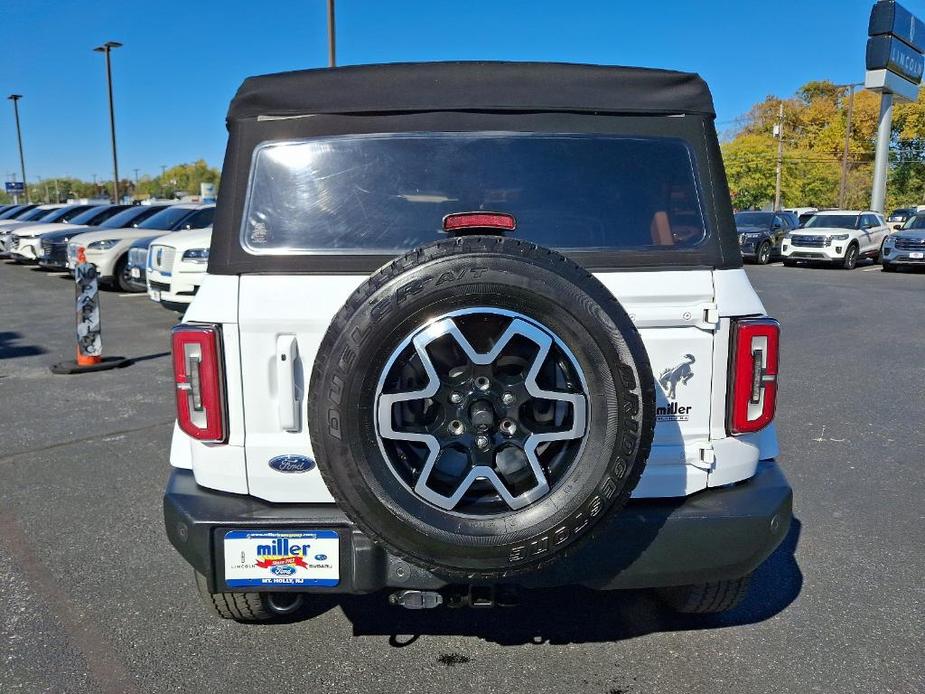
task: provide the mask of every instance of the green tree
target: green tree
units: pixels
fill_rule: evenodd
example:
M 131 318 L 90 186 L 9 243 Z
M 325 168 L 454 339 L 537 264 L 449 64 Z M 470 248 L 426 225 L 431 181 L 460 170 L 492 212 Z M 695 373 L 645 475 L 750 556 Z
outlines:
M 782 203 L 786 206 L 832 207 L 838 205 L 847 121 L 847 89 L 826 81 L 814 81 L 803 85 L 791 98 L 768 97 L 752 107 L 722 147 L 734 203 L 738 208 L 773 205 L 777 140 L 772 135 L 780 104 L 784 105 L 784 154 L 782 172 Z M 918 101 L 897 105 L 894 118 L 887 200 L 888 207 L 925 201 L 925 92 L 920 92 Z M 846 206 L 863 208 L 869 206 L 875 138 L 879 113 L 879 95 L 866 91 L 857 91 L 854 95 L 846 188 Z

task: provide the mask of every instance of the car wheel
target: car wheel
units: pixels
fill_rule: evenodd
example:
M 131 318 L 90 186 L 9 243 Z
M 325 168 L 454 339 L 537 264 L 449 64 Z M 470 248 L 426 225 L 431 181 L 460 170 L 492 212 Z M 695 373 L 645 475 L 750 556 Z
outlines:
M 850 244 L 847 248 L 844 259 L 840 262 L 841 267 L 846 270 L 851 270 L 855 268 L 857 264 L 859 251 L 858 246 L 854 244 Z
M 128 258 L 126 253 L 117 261 L 114 272 L 113 284 L 120 290 L 124 292 L 139 292 L 131 283 L 130 271 L 128 267 Z
M 756 253 L 756 264 L 765 265 L 769 263 L 771 258 L 771 251 L 772 251 L 770 242 L 764 241 L 759 247 Z
M 594 276 L 559 253 L 520 240 L 473 235 L 429 244 L 384 266 L 356 290 L 332 321 L 316 356 L 309 392 L 309 430 L 320 473 L 339 505 L 360 528 L 390 552 L 432 572 L 457 581 L 494 580 L 549 564 L 588 540 L 599 522 L 625 505 L 646 464 L 654 429 L 654 380 L 645 347 L 626 311 Z
M 295 592 L 223 592 L 215 593 L 209 592 L 206 577 L 195 571 L 195 581 L 198 592 L 206 608 L 213 616 L 243 622 L 262 622 L 299 615 L 304 606 L 305 594 Z
M 659 597 L 670 607 L 677 612 L 685 614 L 712 614 L 726 611 L 732 609 L 742 602 L 747 593 L 751 574 L 741 578 L 694 585 L 664 588 L 658 590 Z
M 894 264 L 884 261 L 881 265 L 881 270 L 884 272 L 896 272 L 898 267 Z

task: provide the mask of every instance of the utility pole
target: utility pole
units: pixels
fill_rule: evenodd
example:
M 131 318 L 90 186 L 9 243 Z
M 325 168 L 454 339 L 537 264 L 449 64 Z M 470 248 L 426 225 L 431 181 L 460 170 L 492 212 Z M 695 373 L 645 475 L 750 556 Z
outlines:
M 114 178 L 113 179 L 113 203 L 118 204 L 120 199 L 119 194 L 119 182 L 114 111 L 110 50 L 123 46 L 122 42 L 108 41 L 92 50 L 96 52 L 105 53 L 110 118 L 112 149 Z
M 26 203 L 30 202 L 28 185 L 25 171 L 23 149 L 20 122 L 18 108 L 18 102 L 23 96 L 19 94 L 11 94 L 8 97 L 13 103 L 17 135 L 22 177 L 24 188 L 24 194 Z
M 778 139 L 776 170 L 775 199 L 774 206 L 774 210 L 779 210 L 781 205 L 781 187 L 783 154 L 783 103 L 781 102 L 779 106 L 778 122 L 775 127 L 775 134 Z
M 60 198 L 59 183 L 57 177 L 55 180 L 54 178 L 55 192 L 55 200 L 56 204 L 61 202 Z
M 136 187 L 139 181 L 139 177 L 138 173 L 139 171 L 138 167 L 133 169 L 134 173 L 134 178 Z
M 847 188 L 848 162 L 850 147 L 854 93 L 855 84 L 851 84 L 847 86 L 848 92 L 845 141 L 844 145 L 841 169 L 841 175 L 838 204 L 841 209 L 845 209 L 846 205 Z
M 336 63 L 335 12 L 335 0 L 327 0 L 328 35 L 328 39 L 329 67 L 335 67 Z

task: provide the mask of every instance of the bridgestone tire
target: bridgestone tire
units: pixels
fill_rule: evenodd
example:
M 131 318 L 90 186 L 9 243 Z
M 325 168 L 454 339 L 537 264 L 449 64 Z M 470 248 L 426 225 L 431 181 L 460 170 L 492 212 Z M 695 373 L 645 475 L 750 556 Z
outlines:
M 207 610 L 214 616 L 244 622 L 259 622 L 273 620 L 276 616 L 267 606 L 263 594 L 255 592 L 241 593 L 209 593 L 205 577 L 196 572 L 195 579 L 198 592 Z
M 658 589 L 659 598 L 675 611 L 684 614 L 712 614 L 726 611 L 734 608 L 743 600 L 747 593 L 751 575 L 745 577 L 702 584 Z
M 624 506 L 641 475 L 650 450 L 655 420 L 654 380 L 645 348 L 630 318 L 608 290 L 589 273 L 557 252 L 511 238 L 472 236 L 426 245 L 384 266 L 354 292 L 332 322 L 317 353 L 310 384 L 309 421 L 312 444 L 323 479 L 340 506 L 363 531 L 394 554 L 435 573 L 460 580 L 489 580 L 537 569 L 567 554 L 589 539 L 601 520 Z M 375 413 L 377 384 L 391 354 L 403 341 L 437 317 L 478 306 L 519 313 L 546 326 L 571 350 L 587 381 L 588 416 L 582 447 L 566 473 L 548 492 L 525 507 L 488 516 L 458 512 L 431 504 L 398 478 L 380 449 Z

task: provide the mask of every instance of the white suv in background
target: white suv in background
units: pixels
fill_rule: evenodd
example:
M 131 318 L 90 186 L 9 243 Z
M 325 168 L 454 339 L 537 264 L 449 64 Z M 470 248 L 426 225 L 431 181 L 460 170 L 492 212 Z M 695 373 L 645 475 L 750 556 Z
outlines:
M 784 265 L 793 266 L 799 261 L 819 261 L 833 263 L 850 270 L 855 267 L 859 258 L 867 257 L 879 262 L 883 244 L 890 232 L 881 214 L 871 211 L 858 211 L 835 210 L 816 213 L 802 228 L 793 231 L 783 240 L 781 249 Z
M 154 240 L 148 249 L 146 275 L 149 298 L 160 303 L 167 309 L 183 312 L 192 301 L 206 275 L 212 226 L 206 228 L 175 232 Z

